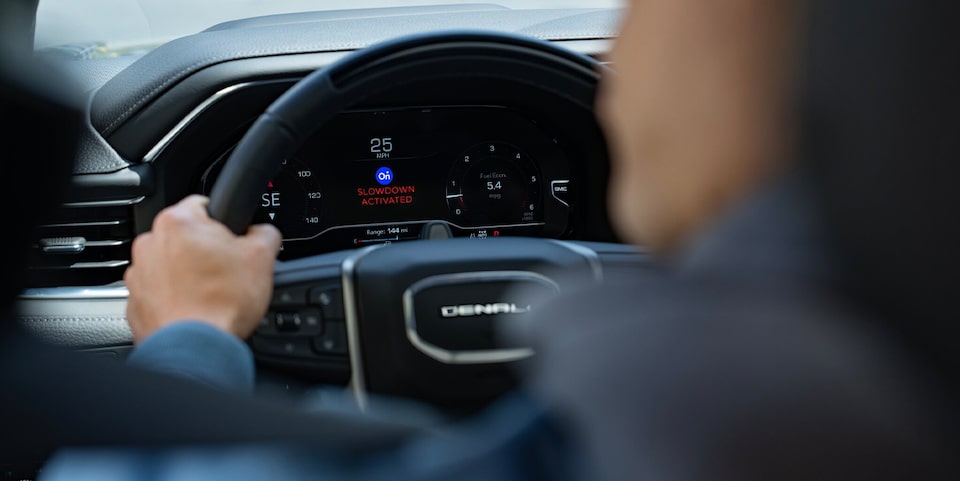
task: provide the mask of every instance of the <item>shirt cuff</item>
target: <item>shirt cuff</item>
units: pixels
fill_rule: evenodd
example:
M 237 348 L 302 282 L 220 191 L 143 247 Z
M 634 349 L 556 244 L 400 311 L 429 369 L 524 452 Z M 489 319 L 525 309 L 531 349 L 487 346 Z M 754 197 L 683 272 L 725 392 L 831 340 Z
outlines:
M 253 392 L 255 372 L 253 357 L 249 347 L 241 340 L 208 324 L 192 320 L 186 320 L 166 326 L 157 331 L 135 347 L 126 360 L 129 365 L 155 372 L 193 380 L 205 385 L 224 390 L 249 394 Z

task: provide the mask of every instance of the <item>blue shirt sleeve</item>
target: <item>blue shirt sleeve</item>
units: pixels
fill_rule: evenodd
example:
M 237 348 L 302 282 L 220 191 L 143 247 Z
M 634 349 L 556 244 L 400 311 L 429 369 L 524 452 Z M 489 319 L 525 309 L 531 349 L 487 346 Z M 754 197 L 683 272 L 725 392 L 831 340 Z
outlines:
M 253 393 L 255 373 L 253 357 L 249 347 L 241 340 L 208 324 L 197 321 L 183 321 L 162 328 L 135 347 L 127 360 L 128 365 L 160 373 L 190 379 L 205 385 L 232 392 L 248 394 Z
M 504 398 L 471 419 L 455 422 L 431 435 L 411 439 L 404 445 L 392 450 L 353 454 L 323 452 L 309 447 L 287 444 L 218 444 L 164 447 L 126 446 L 82 448 L 77 447 L 58 451 L 40 472 L 39 481 L 205 481 L 213 479 L 228 479 L 232 481 L 287 480 L 423 481 L 541 481 L 576 481 L 593 478 L 583 469 L 582 446 L 573 442 L 566 430 L 534 399 L 518 393 Z

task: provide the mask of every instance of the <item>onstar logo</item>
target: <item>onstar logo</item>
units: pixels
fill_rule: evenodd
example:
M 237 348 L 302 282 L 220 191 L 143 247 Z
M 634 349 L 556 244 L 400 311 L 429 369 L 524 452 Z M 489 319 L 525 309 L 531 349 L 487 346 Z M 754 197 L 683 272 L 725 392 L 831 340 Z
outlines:
M 393 173 L 391 169 L 387 167 L 382 167 L 377 170 L 375 175 L 377 182 L 381 185 L 388 185 L 392 183 L 393 177 Z

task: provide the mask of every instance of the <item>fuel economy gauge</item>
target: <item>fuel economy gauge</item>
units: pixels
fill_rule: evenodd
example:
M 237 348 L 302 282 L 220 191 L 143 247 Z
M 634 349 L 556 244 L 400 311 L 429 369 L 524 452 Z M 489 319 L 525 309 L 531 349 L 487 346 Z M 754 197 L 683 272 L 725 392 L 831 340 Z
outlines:
M 474 227 L 527 224 L 542 221 L 541 204 L 541 179 L 532 159 L 516 148 L 504 142 L 492 141 L 473 145 L 455 160 L 448 177 L 446 191 L 447 203 L 452 222 L 462 227 Z

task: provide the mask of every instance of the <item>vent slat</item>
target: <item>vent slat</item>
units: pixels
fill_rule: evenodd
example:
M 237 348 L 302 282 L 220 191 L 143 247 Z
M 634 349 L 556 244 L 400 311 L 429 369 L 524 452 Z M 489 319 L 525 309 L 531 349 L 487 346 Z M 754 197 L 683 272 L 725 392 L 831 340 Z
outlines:
M 95 227 L 118 226 L 128 222 L 125 220 L 112 220 L 110 221 L 80 222 L 52 224 L 45 224 L 40 226 L 41 229 L 77 228 Z
M 130 264 L 130 260 L 114 260 L 112 261 L 90 262 L 80 262 L 69 264 L 59 265 L 43 266 L 35 267 L 35 269 L 42 270 L 58 270 L 81 269 L 109 269 L 125 267 Z
M 113 240 L 91 241 L 87 240 L 86 245 L 87 248 L 110 247 L 115 247 L 124 245 L 130 243 L 131 241 L 129 238 L 124 240 Z
M 136 234 L 133 223 L 133 207 L 144 198 L 98 202 L 68 203 L 43 222 L 37 233 L 37 237 L 29 261 L 28 286 L 32 288 L 49 287 L 106 285 L 121 280 L 125 269 L 130 264 L 130 247 Z

